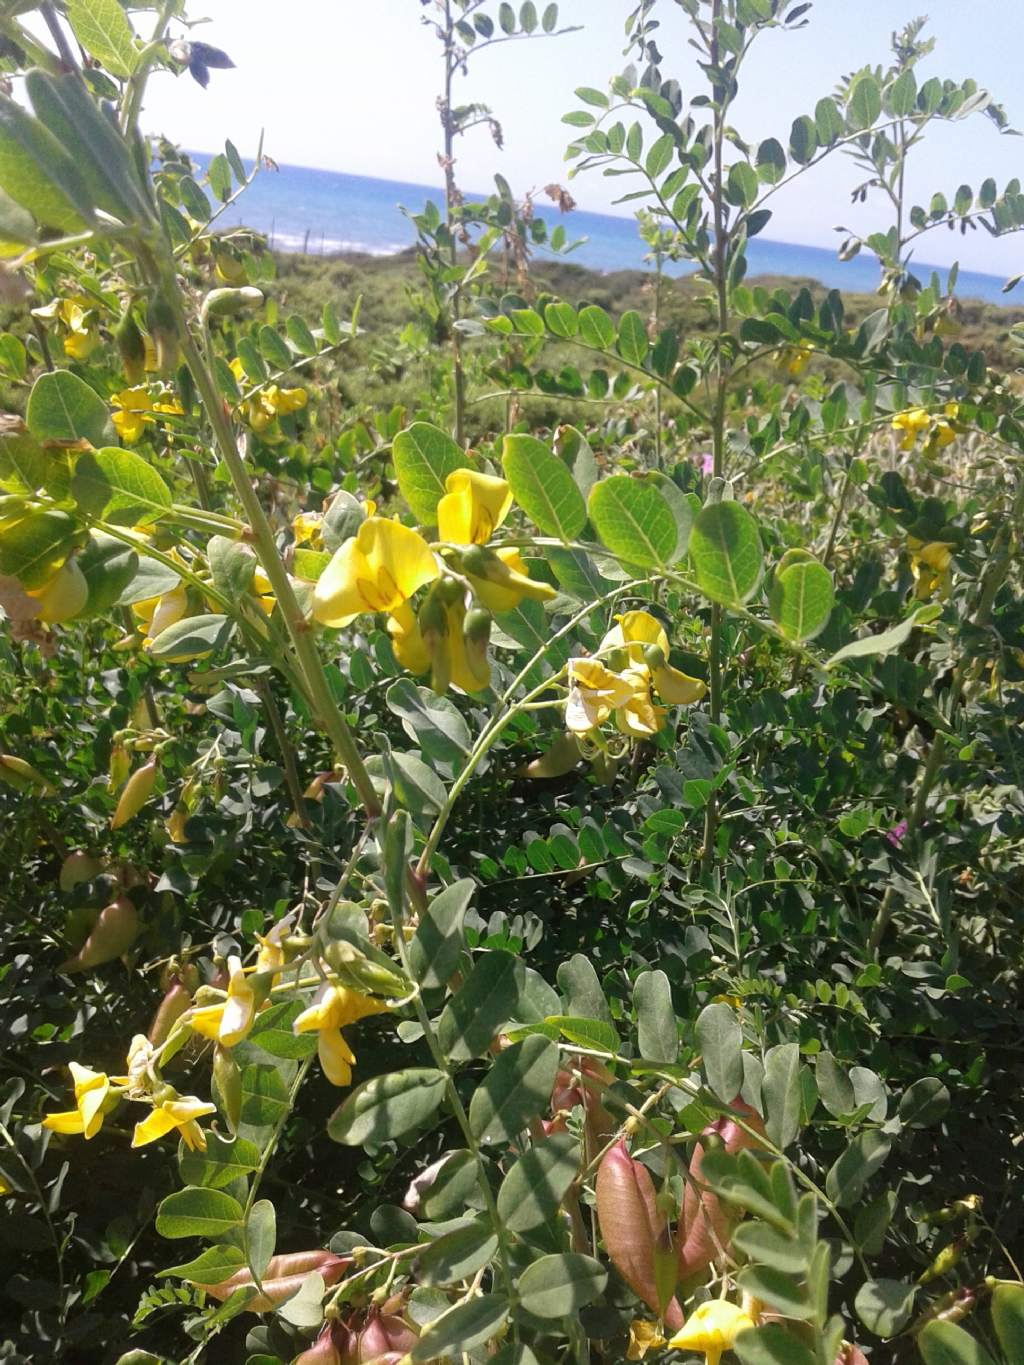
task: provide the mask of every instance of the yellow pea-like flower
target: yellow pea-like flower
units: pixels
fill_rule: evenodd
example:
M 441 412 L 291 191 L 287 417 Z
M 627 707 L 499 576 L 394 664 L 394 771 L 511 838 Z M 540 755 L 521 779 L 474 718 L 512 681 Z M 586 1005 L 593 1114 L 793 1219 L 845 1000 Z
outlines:
M 438 534 L 441 540 L 460 545 L 483 545 L 490 539 L 495 529 L 503 523 L 512 505 L 512 494 L 508 483 L 504 479 L 465 469 L 459 469 L 449 475 L 445 484 L 446 492 L 437 505 Z
M 740 1333 L 754 1327 L 754 1322 L 743 1310 L 728 1301 L 719 1299 L 702 1304 L 696 1308 L 681 1328 L 668 1342 L 669 1348 L 704 1352 L 706 1365 L 717 1365 L 725 1351 L 731 1349 Z
M 315 1031 L 318 1035 L 318 1054 L 324 1073 L 333 1085 L 346 1086 L 351 1083 L 352 1067 L 356 1060 L 342 1033 L 343 1028 L 366 1017 L 388 1011 L 386 1004 L 346 987 L 328 986 L 320 994 L 316 1002 L 300 1014 L 293 1023 L 293 1031 L 296 1035 Z
M 416 531 L 397 522 L 378 517 L 368 517 L 356 533 L 337 550 L 316 585 L 313 601 L 313 618 L 325 626 L 341 627 L 365 612 L 394 612 L 408 602 L 418 589 L 439 576 L 438 561 L 424 538 Z
M 149 1144 L 174 1131 L 178 1133 L 190 1150 L 206 1151 L 206 1137 L 197 1119 L 216 1112 L 216 1106 L 192 1096 L 182 1096 L 175 1094 L 170 1098 L 165 1099 L 154 1106 L 148 1118 L 136 1124 L 131 1144 L 133 1148 Z

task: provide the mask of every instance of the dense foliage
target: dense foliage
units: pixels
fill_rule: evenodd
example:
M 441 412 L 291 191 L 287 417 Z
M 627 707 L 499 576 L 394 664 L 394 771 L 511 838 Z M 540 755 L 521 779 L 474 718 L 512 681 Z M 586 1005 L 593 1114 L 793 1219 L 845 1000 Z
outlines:
M 510 1365 L 637 1359 L 758 1365 L 1011 1365 L 1024 1359 L 1020 1091 L 1024 830 L 1024 406 L 1010 337 L 982 349 L 949 282 L 913 275 L 918 238 L 937 228 L 1010 233 L 1024 225 L 1021 185 L 942 186 L 926 206 L 906 199 L 906 168 L 921 140 L 966 117 L 1011 130 L 988 91 L 919 72 L 931 46 L 915 21 L 876 67 L 847 75 L 789 130 L 737 130 L 731 115 L 748 49 L 767 31 L 802 26 L 811 6 L 791 0 L 680 0 L 706 85 L 687 100 L 659 47 L 659 0 L 626 11 L 629 66 L 567 113 L 572 171 L 626 176 L 653 263 L 642 311 L 551 288 L 569 269 L 534 270 L 534 253 L 573 247 L 499 176 L 491 199 L 470 203 L 457 185 L 459 139 L 480 126 L 502 140 L 495 113 L 457 94 L 465 69 L 494 44 L 559 39 L 558 7 L 421 0 L 444 57 L 440 112 L 445 201 L 416 212 L 417 272 L 401 323 L 288 310 L 304 266 L 277 263 L 257 234 L 217 226 L 252 174 L 230 143 L 205 171 L 140 129 L 148 80 L 223 80 L 231 58 L 187 27 L 183 0 L 0 5 L 0 244 L 6 329 L 0 337 L 0 809 L 5 916 L 0 1180 L 5 1273 L 4 1360 L 108 1362 L 483 1362 Z M 843 243 L 880 259 L 880 295 L 850 306 L 838 293 L 746 282 L 746 242 L 769 225 L 773 196 L 831 155 L 852 158 L 855 197 L 877 204 L 879 230 Z M 668 279 L 666 260 L 689 261 L 694 280 Z

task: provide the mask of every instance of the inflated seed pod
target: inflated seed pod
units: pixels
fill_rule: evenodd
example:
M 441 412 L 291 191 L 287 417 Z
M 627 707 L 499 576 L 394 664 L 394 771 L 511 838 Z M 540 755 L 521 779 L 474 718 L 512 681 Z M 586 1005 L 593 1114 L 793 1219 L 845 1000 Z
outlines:
M 247 1311 L 259 1313 L 267 1311 L 297 1292 L 306 1276 L 313 1271 L 319 1272 L 327 1286 L 337 1284 L 351 1259 L 339 1257 L 325 1250 L 311 1250 L 303 1252 L 289 1253 L 272 1257 L 261 1279 L 263 1293 L 256 1295 L 246 1306 Z M 192 1281 L 212 1297 L 222 1302 L 227 1300 L 238 1288 L 255 1287 L 251 1272 L 246 1266 L 227 1278 L 213 1285 Z
M 677 1232 L 680 1279 L 689 1279 L 705 1271 L 728 1245 L 736 1219 L 734 1213 L 726 1208 L 711 1191 L 699 1189 L 705 1145 L 698 1142 L 694 1150 L 689 1169 L 691 1180 L 687 1182 Z M 759 1141 L 730 1117 L 722 1116 L 704 1129 L 704 1136 L 715 1139 L 730 1154 L 757 1147 Z M 762 1119 L 738 1097 L 732 1106 L 751 1128 L 763 1133 Z
M 596 1206 L 601 1235 L 611 1262 L 630 1288 L 656 1313 L 659 1307 L 655 1268 L 655 1250 L 659 1235 L 665 1231 L 665 1218 L 658 1213 L 655 1189 L 647 1168 L 629 1156 L 624 1141 L 620 1140 L 606 1153 L 599 1166 L 596 1184 Z M 673 1298 L 665 1311 L 665 1322 L 673 1331 L 682 1326 L 683 1316 L 677 1302 Z
M 122 895 L 101 910 L 94 926 L 79 951 L 60 965 L 58 971 L 65 974 L 89 970 L 115 960 L 127 952 L 138 936 L 140 929 L 138 914 L 134 905 L 129 897 Z

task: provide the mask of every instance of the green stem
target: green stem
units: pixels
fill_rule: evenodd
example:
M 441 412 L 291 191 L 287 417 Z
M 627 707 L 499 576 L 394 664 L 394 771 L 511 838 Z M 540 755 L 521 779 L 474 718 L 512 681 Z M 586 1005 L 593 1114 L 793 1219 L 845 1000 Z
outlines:
M 254 547 L 272 588 L 320 726 L 331 741 L 370 819 L 380 814 L 380 804 L 369 775 L 347 723 L 332 695 L 309 621 L 304 618 L 277 546 L 275 536 L 247 471 L 226 408 L 188 326 L 172 264 L 147 254 L 149 262 L 173 316 L 182 353 L 202 399 L 217 445 L 247 519 Z

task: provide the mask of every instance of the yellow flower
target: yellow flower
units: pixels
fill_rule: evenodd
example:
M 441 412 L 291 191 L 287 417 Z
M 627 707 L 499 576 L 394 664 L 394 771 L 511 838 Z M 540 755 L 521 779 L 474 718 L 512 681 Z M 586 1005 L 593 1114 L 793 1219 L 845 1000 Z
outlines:
M 648 670 L 638 668 L 628 668 L 622 676 L 631 688 L 631 695 L 626 703 L 615 710 L 615 721 L 620 732 L 632 738 L 643 739 L 655 734 L 663 727 L 665 716 L 664 708 L 654 705 L 650 694 Z
M 476 599 L 491 612 L 502 612 L 515 609 L 525 598 L 543 603 L 557 596 L 556 589 L 546 582 L 531 579 L 518 549 L 510 546 L 491 550 L 477 548 L 463 556 L 463 567 Z
M 226 1001 L 195 1008 L 189 1018 L 193 1031 L 228 1048 L 233 1047 L 247 1036 L 252 1026 L 256 1012 L 256 1002 L 254 990 L 247 979 L 239 957 L 233 956 L 228 959 L 229 979 Z
M 787 348 L 784 353 L 783 360 L 788 375 L 794 379 L 799 378 L 807 366 L 813 354 L 813 347 L 806 345 Z
M 323 549 L 322 528 L 324 519 L 322 513 L 304 512 L 295 516 L 292 523 L 292 528 L 296 546 L 308 546 L 315 550 Z
M 193 1096 L 174 1095 L 155 1104 L 149 1117 L 136 1125 L 132 1142 L 133 1148 L 151 1143 L 176 1129 L 190 1150 L 206 1151 L 206 1138 L 197 1120 L 201 1117 L 216 1112 L 216 1107 L 212 1103 L 204 1102 Z
M 724 1351 L 731 1349 L 740 1333 L 755 1326 L 753 1320 L 737 1306 L 724 1300 L 714 1300 L 701 1305 L 692 1313 L 683 1326 L 667 1343 L 672 1349 L 685 1349 L 704 1352 L 706 1365 L 717 1365 Z
M 76 1109 L 50 1114 L 42 1122 L 42 1126 L 54 1132 L 65 1134 L 81 1134 L 88 1140 L 95 1136 L 102 1126 L 106 1113 L 115 1106 L 120 1096 L 120 1090 L 114 1089 L 108 1076 L 73 1062 L 68 1065 L 74 1082 Z
M 257 567 L 254 571 L 249 590 L 255 595 L 262 610 L 269 616 L 273 611 L 276 601 L 269 578 L 261 567 Z
M 393 610 L 387 623 L 387 627 L 396 659 L 406 670 L 415 675 L 422 675 L 431 668 L 431 656 L 416 617 L 410 605 L 406 601 Z
M 141 438 L 146 426 L 154 420 L 148 415 L 154 407 L 153 399 L 144 387 L 137 387 L 123 390 L 113 395 L 111 401 L 115 408 L 112 420 L 120 438 L 124 444 L 131 445 Z
M 914 595 L 917 600 L 924 601 L 930 599 L 937 589 L 942 600 L 948 597 L 951 579 L 952 547 L 949 543 L 935 541 L 926 543 L 914 536 L 907 536 L 907 546 L 911 553 L 911 569 L 915 580 Z
M 915 408 L 906 410 L 895 415 L 892 420 L 892 428 L 901 433 L 900 448 L 906 451 L 912 449 L 919 434 L 928 429 L 930 422 L 929 414 L 922 408 Z
M 509 485 L 504 479 L 465 469 L 459 469 L 450 474 L 446 481 L 446 493 L 437 504 L 437 521 L 439 538 L 457 545 L 486 544 L 496 528 L 502 524 L 512 505 L 512 495 Z
M 144 643 L 147 649 L 161 633 L 186 615 L 188 608 L 187 589 L 180 580 L 176 587 L 159 596 L 141 601 L 132 605 L 132 612 L 140 620 L 139 631 L 145 636 Z
M 63 345 L 66 355 L 77 360 L 86 360 L 100 343 L 100 337 L 91 327 L 92 313 L 73 300 L 67 299 L 60 302 L 56 311 L 67 330 Z
M 631 1322 L 629 1332 L 629 1344 L 626 1356 L 627 1360 L 642 1360 L 649 1350 L 659 1348 L 665 1344 L 665 1339 L 659 1330 L 657 1324 L 640 1319 L 636 1319 Z
M 617 623 L 601 642 L 601 651 L 624 648 L 633 667 L 649 671 L 655 689 L 662 700 L 671 705 L 689 705 L 701 699 L 706 693 L 706 684 L 683 673 L 667 663 L 669 643 L 665 630 L 649 612 L 635 609 L 616 618 Z
M 573 658 L 568 663 L 569 696 L 566 711 L 566 727 L 573 734 L 586 734 L 603 724 L 613 712 L 629 704 L 633 697 L 634 689 L 630 680 L 613 672 L 597 659 Z
M 345 1027 L 365 1017 L 388 1011 L 385 1004 L 346 987 L 329 986 L 324 989 L 315 1003 L 300 1014 L 293 1023 L 293 1032 L 299 1034 L 314 1031 L 318 1033 L 318 1053 L 323 1070 L 329 1081 L 336 1086 L 347 1086 L 351 1080 L 351 1069 L 356 1060 L 341 1031 Z
M 361 524 L 357 533 L 337 550 L 316 585 L 313 601 L 313 618 L 325 626 L 342 627 L 364 612 L 394 612 L 410 599 L 418 589 L 439 576 L 437 561 L 428 544 L 419 533 L 397 522 L 371 516 Z
M 270 385 L 263 395 L 264 403 L 272 408 L 275 414 L 290 414 L 305 407 L 308 399 L 307 391 L 300 387 L 281 389 L 274 385 Z

